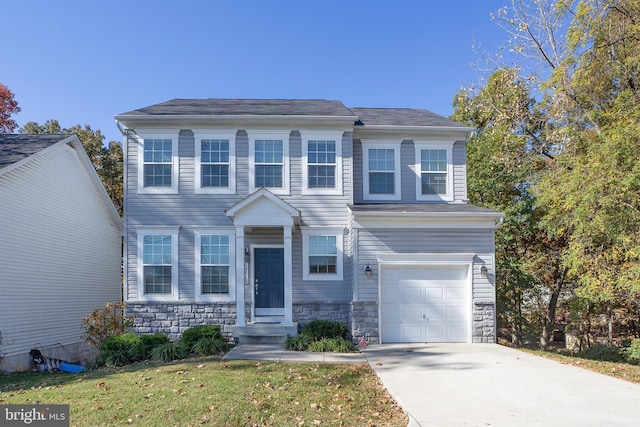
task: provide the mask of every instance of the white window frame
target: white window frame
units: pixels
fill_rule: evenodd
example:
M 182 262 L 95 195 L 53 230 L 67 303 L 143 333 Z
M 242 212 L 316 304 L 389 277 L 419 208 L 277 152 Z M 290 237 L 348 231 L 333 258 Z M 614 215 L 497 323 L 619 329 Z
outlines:
M 169 132 L 159 132 L 150 133 L 141 133 L 134 136 L 138 145 L 138 194 L 177 194 L 179 191 L 179 177 L 178 134 Z M 172 160 L 171 165 L 172 169 L 171 182 L 171 187 L 144 187 L 144 139 L 171 139 L 172 143 Z
M 363 158 L 363 200 L 401 200 L 401 170 L 400 166 L 401 140 L 393 141 L 382 141 L 367 140 L 362 142 Z M 394 194 L 369 194 L 369 149 L 394 149 L 394 161 L 395 165 L 394 176 Z
M 282 140 L 283 144 L 283 166 L 282 187 L 278 188 L 274 187 L 266 187 L 271 193 L 279 195 L 290 195 L 290 160 L 289 156 L 290 132 L 257 130 L 247 130 L 249 141 L 249 193 L 253 192 L 258 189 L 255 185 L 255 150 L 256 140 Z
M 235 233 L 233 229 L 199 229 L 195 231 L 195 291 L 196 301 L 235 301 L 236 295 L 236 264 L 235 241 Z M 229 237 L 229 294 L 208 294 L 202 293 L 201 258 L 201 238 L 206 235 L 225 235 Z
M 312 229 L 306 228 L 302 228 L 303 248 L 303 281 L 342 281 L 344 277 L 343 267 L 344 255 L 344 233 L 343 229 L 317 228 Z M 309 273 L 309 236 L 332 236 L 336 237 L 337 260 L 336 261 L 336 273 L 329 273 L 315 274 Z
M 329 131 L 313 131 L 307 132 L 301 131 L 302 143 L 302 195 L 319 195 L 323 194 L 332 195 L 343 195 L 342 180 L 343 168 L 342 149 L 342 144 L 343 132 Z M 333 188 L 309 188 L 309 176 L 308 171 L 310 165 L 308 161 L 309 142 L 318 140 L 327 141 L 335 141 L 336 151 L 335 167 L 334 186 Z
M 198 194 L 236 194 L 236 155 L 235 151 L 236 141 L 236 132 L 232 130 L 221 130 L 216 132 L 195 132 L 195 192 Z M 201 155 L 202 147 L 201 142 L 203 139 L 222 140 L 229 140 L 229 170 L 228 187 L 202 187 L 202 168 Z
M 137 279 L 138 301 L 177 301 L 179 297 L 178 256 L 179 256 L 178 247 L 178 229 L 164 228 L 145 228 L 141 229 L 137 229 L 137 254 L 138 264 Z M 171 267 L 172 281 L 172 292 L 169 294 L 146 294 L 144 280 L 144 236 L 150 235 L 166 235 L 171 237 L 172 253 L 172 263 Z
M 415 153 L 416 190 L 416 201 L 453 201 L 454 197 L 453 182 L 454 184 L 453 173 L 453 165 L 452 152 L 454 142 L 442 141 L 423 141 L 414 141 Z M 446 184 L 447 190 L 445 195 L 438 195 L 432 194 L 426 195 L 422 194 L 422 180 L 421 157 L 421 150 L 445 150 L 447 157 Z

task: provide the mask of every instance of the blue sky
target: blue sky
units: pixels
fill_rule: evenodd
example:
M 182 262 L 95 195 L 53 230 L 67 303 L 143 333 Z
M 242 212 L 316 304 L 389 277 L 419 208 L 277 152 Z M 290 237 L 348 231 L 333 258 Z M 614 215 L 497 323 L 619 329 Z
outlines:
M 72 1 L 19 0 L 5 2 L 2 7 L 0 80 L 13 91 L 22 111 L 13 117 L 21 126 L 28 121 L 44 122 L 55 117 L 63 127 L 88 124 L 102 131 L 108 140 L 122 140 L 113 120 L 114 115 L 175 98 L 290 98 L 339 99 L 348 107 L 399 107 L 424 108 L 445 116 L 452 114 L 452 99 L 461 86 L 479 82 L 483 74 L 471 65 L 482 61 L 477 51 L 495 53 L 508 37 L 490 17 L 490 13 L 507 4 L 507 0 L 391 1 L 303 1 L 241 1 L 88 0 Z

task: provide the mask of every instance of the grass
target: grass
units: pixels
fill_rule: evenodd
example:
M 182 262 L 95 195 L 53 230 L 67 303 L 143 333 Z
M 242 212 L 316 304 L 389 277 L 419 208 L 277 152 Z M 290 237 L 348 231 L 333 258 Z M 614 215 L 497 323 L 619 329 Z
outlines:
M 31 404 L 39 403 L 48 404 L 65 403 L 70 405 L 70 425 L 78 427 L 124 425 L 147 426 L 190 426 L 201 425 L 224 426 L 284 426 L 347 425 L 407 426 L 407 416 L 394 402 L 367 364 L 314 364 L 244 361 L 221 361 L 216 357 L 201 357 L 170 364 L 138 364 L 119 369 L 100 369 L 77 374 L 55 373 L 28 373 L 0 376 L 0 404 L 26 403 Z
M 587 359 L 560 353 L 535 350 L 531 350 L 521 349 L 534 354 L 540 356 L 557 361 L 562 363 L 579 367 L 603 374 L 640 384 L 640 366 L 621 362 L 610 362 Z

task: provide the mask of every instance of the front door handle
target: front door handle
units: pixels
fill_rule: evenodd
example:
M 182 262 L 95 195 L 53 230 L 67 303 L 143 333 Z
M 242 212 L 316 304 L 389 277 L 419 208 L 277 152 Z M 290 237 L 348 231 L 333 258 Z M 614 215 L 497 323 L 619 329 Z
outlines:
M 259 288 L 258 279 L 255 279 L 255 287 L 254 285 L 255 290 L 255 294 L 258 295 L 259 291 Z

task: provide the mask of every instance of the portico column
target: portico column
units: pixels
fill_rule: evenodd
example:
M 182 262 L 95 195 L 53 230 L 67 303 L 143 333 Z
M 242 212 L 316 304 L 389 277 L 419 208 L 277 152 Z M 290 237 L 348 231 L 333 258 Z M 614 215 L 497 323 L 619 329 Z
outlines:
M 244 249 L 245 245 L 244 236 L 244 227 L 241 226 L 236 227 L 235 256 L 235 282 L 236 290 L 236 326 L 245 326 L 245 279 L 244 268 L 245 260 Z
M 284 312 L 284 325 L 293 325 L 292 316 L 292 226 L 283 226 L 284 254 Z

